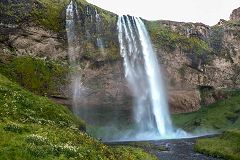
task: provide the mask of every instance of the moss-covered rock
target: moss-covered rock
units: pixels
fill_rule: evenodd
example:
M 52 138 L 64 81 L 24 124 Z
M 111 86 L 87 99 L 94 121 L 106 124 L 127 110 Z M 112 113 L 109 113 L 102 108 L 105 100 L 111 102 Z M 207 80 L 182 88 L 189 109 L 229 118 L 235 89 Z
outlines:
M 93 5 L 79 1 L 77 1 L 77 11 L 79 16 L 77 20 L 76 26 L 80 41 L 78 45 L 82 47 L 82 52 L 81 50 L 79 54 L 80 58 L 89 60 L 93 62 L 100 61 L 114 61 L 120 58 L 118 42 L 117 29 L 117 15 Z M 98 39 L 101 39 L 102 43 L 102 46 L 98 46 Z
M 65 8 L 66 6 L 69 2 L 69 0 L 36 0 L 40 5 L 41 3 L 41 8 L 33 8 L 32 12 L 31 10 L 31 15 L 33 19 L 34 22 L 39 25 L 46 27 L 46 28 L 56 32 L 64 32 L 65 30 L 65 22 L 64 18 Z
M 174 30 L 169 26 L 164 25 L 157 21 L 152 21 L 154 22 L 147 22 L 148 29 L 150 33 L 152 39 L 156 47 L 160 48 L 165 51 L 170 52 L 172 52 L 178 48 L 184 52 L 191 53 L 199 54 L 210 53 L 212 49 L 209 47 L 208 42 L 203 40 L 201 36 L 199 36 L 196 34 L 187 35 L 181 34 L 181 32 L 177 30 L 176 31 Z M 181 27 L 181 25 L 178 26 Z
M 19 83 L 20 84 L 27 89 L 35 93 L 42 95 L 57 95 L 61 93 L 60 91 L 61 87 L 62 86 L 66 85 L 67 81 L 67 75 L 69 71 L 67 66 L 63 66 L 65 65 L 50 60 L 46 60 L 38 58 L 34 58 L 29 56 L 22 56 L 16 57 L 14 56 L 2 55 L 0 59 L 0 73 L 1 73 L 5 75 L 12 80 Z

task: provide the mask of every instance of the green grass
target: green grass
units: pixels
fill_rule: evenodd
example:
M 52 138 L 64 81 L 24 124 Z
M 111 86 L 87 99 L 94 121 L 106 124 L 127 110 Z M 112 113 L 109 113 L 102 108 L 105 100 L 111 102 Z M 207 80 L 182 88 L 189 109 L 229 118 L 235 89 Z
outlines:
M 63 106 L 56 104 L 45 97 L 40 97 L 33 94 L 23 89 L 16 84 L 10 81 L 4 76 L 0 75 L 0 107 L 1 105 L 0 112 L 0 121 L 7 122 L 9 121 L 26 124 L 30 123 L 48 125 L 55 125 L 61 127 L 86 128 L 84 122 L 73 115 L 68 109 Z
M 220 157 L 225 159 L 238 160 L 240 159 L 240 92 L 237 90 L 233 91 L 229 91 L 227 98 L 223 100 L 209 106 L 203 107 L 198 111 L 193 113 L 181 114 L 173 115 L 173 121 L 176 126 L 182 128 L 187 131 L 195 133 L 198 133 L 210 131 L 216 131 L 223 132 L 223 134 L 217 137 L 212 138 L 208 138 L 198 139 L 195 146 L 195 150 L 204 154 L 216 157 Z
M 132 160 L 137 159 L 156 159 L 155 157 L 146 153 L 141 149 L 129 147 L 117 147 L 111 148 L 105 145 L 83 132 L 85 129 L 85 123 L 80 119 L 73 115 L 68 109 L 63 106 L 59 105 L 44 97 L 37 96 L 25 90 L 18 85 L 10 81 L 4 76 L 0 75 L 0 155 L 0 159 L 15 160 L 50 160 L 59 159 L 63 160 L 68 159 L 85 159 L 93 160 L 102 159 L 128 159 Z
M 235 93 L 232 93 L 233 97 L 230 97 L 224 100 L 222 100 L 216 103 L 209 106 L 203 107 L 198 111 L 196 112 L 183 114 L 179 114 L 173 115 L 173 121 L 176 126 L 184 129 L 191 132 L 210 131 L 223 131 L 227 129 L 236 128 L 240 128 L 240 97 L 239 92 L 236 91 Z
M 37 94 L 42 95 L 55 95 L 59 94 L 60 90 L 59 86 L 62 86 L 66 84 L 66 79 L 68 72 L 68 67 L 65 66 L 56 62 L 49 60 L 45 60 L 38 58 L 34 58 L 29 56 L 25 56 L 13 57 L 1 55 L 0 62 L 0 73 L 6 76 L 10 79 L 20 84 L 25 88 Z
M 231 130 L 223 133 L 221 136 L 213 138 L 206 138 L 197 140 L 197 142 L 195 146 L 195 150 L 202 153 L 216 157 L 219 157 L 230 160 L 239 160 L 240 158 L 240 130 Z
M 128 147 L 124 146 L 116 146 L 118 147 L 113 147 L 113 151 L 114 151 L 119 160 L 136 160 L 134 159 L 139 160 L 157 160 L 157 158 L 156 157 L 149 154 L 146 154 L 142 149 L 138 148 L 129 147 L 128 145 Z

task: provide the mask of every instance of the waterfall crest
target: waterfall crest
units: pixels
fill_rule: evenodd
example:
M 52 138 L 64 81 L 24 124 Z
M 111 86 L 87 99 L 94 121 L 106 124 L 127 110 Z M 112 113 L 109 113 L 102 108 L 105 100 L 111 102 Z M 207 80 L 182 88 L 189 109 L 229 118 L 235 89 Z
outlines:
M 177 136 L 173 128 L 169 112 L 167 99 L 165 89 L 161 72 L 160 67 L 158 63 L 157 58 L 152 46 L 151 41 L 145 26 L 143 22 L 140 18 L 128 16 L 119 16 L 118 21 L 118 35 L 120 46 L 120 52 L 124 60 L 125 76 L 128 82 L 130 88 L 133 93 L 134 97 L 134 114 L 135 122 L 137 126 L 137 135 L 148 135 L 153 137 L 164 138 L 173 138 Z M 144 138 L 140 136 L 139 138 Z

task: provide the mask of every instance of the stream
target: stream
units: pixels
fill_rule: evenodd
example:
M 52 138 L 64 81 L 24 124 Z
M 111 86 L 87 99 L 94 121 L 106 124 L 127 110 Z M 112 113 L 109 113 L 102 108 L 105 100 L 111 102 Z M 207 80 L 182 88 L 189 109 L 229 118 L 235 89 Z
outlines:
M 221 159 L 208 156 L 194 151 L 194 145 L 196 142 L 197 138 L 192 138 L 188 139 L 184 139 L 164 140 L 153 141 L 135 142 L 110 142 L 105 144 L 112 146 L 117 145 L 126 145 L 135 147 L 139 147 L 152 154 L 156 155 L 158 159 L 165 160 L 221 160 Z

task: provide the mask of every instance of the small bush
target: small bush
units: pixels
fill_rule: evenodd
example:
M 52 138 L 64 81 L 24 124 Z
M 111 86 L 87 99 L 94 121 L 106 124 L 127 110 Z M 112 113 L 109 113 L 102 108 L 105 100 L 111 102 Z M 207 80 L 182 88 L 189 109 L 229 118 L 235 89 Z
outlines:
M 68 145 L 70 144 L 66 144 L 62 145 L 53 145 L 52 148 L 53 154 L 57 156 L 64 155 L 69 158 L 72 157 L 77 157 L 81 154 L 79 153 L 78 152 L 78 148 L 76 146 Z
M 8 131 L 16 133 L 21 133 L 27 131 L 29 131 L 21 125 L 19 124 L 13 123 L 9 123 L 5 125 L 4 128 L 5 131 Z
M 31 143 L 37 145 L 41 145 L 48 144 L 48 139 L 42 136 L 34 134 L 33 134 L 29 136 L 27 136 L 26 141 L 27 143 Z

